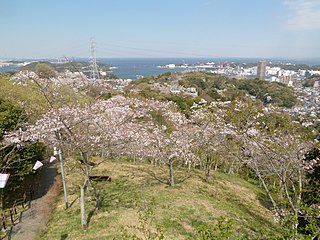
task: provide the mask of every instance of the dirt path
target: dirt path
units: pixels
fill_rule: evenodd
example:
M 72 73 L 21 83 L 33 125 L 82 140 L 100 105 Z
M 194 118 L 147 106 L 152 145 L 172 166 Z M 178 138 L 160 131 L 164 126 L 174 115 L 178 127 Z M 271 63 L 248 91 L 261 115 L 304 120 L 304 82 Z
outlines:
M 42 174 L 40 178 L 40 185 L 33 201 L 32 200 L 30 208 L 22 214 L 22 222 L 13 227 L 12 234 L 12 240 L 30 240 L 34 239 L 39 232 L 44 229 L 49 219 L 56 197 L 59 193 L 61 188 L 61 180 L 58 178 L 59 176 L 56 177 L 56 169 L 54 164 L 45 163 L 43 168 Z

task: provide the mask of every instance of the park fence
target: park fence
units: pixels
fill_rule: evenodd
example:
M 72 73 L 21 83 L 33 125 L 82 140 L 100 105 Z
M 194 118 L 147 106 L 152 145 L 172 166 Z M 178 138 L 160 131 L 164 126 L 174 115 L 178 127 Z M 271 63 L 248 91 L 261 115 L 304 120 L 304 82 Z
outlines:
M 1 213 L 0 218 L 0 240 L 8 239 L 9 240 L 11 239 L 11 234 L 13 226 L 14 226 L 22 221 L 22 215 L 26 210 L 30 208 L 31 202 L 33 198 L 34 193 L 33 189 L 31 189 L 23 194 L 23 197 L 15 200 L 11 208 L 5 210 Z

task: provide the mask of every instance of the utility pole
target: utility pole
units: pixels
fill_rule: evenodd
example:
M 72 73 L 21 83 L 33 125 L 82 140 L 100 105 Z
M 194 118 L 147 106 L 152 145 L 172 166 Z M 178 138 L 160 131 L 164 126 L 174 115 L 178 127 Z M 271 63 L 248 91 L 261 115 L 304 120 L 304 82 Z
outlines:
M 68 203 L 67 192 L 66 183 L 64 169 L 63 165 L 62 152 L 60 148 L 59 148 L 58 152 L 59 156 L 59 160 L 61 169 L 61 172 L 63 184 L 64 194 L 66 209 L 68 208 Z
M 66 210 L 68 207 L 68 203 L 67 190 L 65 176 L 63 164 L 62 151 L 60 146 L 58 150 L 57 147 L 54 147 L 54 153 L 55 157 L 57 154 L 59 158 L 59 160 L 61 171 L 62 180 L 63 184 L 64 195 Z
M 99 79 L 99 75 L 98 68 L 96 60 L 96 45 L 93 39 L 91 39 L 90 50 L 91 48 L 91 59 L 90 63 L 91 61 L 90 71 L 91 69 L 90 74 L 90 79 L 94 81 Z

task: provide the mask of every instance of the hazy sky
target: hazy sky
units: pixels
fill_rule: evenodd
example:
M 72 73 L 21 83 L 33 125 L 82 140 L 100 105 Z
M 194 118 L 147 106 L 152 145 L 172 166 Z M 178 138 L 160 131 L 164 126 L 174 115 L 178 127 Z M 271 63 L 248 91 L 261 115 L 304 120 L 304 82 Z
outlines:
M 313 58 L 320 57 L 320 0 L 0 0 L 0 58 L 57 58 L 62 56 L 75 57 L 90 57 L 90 39 L 94 37 L 97 47 L 97 57 L 252 57 L 261 58 L 272 57 L 295 58 Z

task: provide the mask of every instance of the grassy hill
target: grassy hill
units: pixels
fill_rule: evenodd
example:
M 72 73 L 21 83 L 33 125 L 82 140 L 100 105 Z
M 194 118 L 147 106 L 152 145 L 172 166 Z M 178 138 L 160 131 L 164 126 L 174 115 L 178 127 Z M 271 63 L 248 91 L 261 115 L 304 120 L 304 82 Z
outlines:
M 262 239 L 261 231 L 269 232 L 264 237 L 278 230 L 272 219 L 272 215 L 270 211 L 260 204 L 258 196 L 263 194 L 258 188 L 244 180 L 234 176 L 230 176 L 215 171 L 209 183 L 204 182 L 201 177 L 201 172 L 196 171 L 185 181 L 173 188 L 157 181 L 147 172 L 152 171 L 157 174 L 162 174 L 161 169 L 150 165 L 118 162 L 106 162 L 93 171 L 96 174 L 113 176 L 110 182 L 102 182 L 96 183 L 101 196 L 100 208 L 95 210 L 93 200 L 86 203 L 89 217 L 89 227 L 85 230 L 81 230 L 79 202 L 79 188 L 80 180 L 76 171 L 66 164 L 67 180 L 70 208 L 65 211 L 64 206 L 63 193 L 58 199 L 56 208 L 45 232 L 41 233 L 37 239 L 129 239 L 123 235 L 125 231 L 132 233 L 138 231 L 129 226 L 139 226 L 139 222 L 146 212 L 142 210 L 142 206 L 146 206 L 154 212 L 153 227 L 160 227 L 166 239 L 197 239 L 196 228 L 202 224 L 208 225 L 216 223 L 218 217 L 222 217 L 233 221 L 234 231 L 238 238 L 245 239 Z

